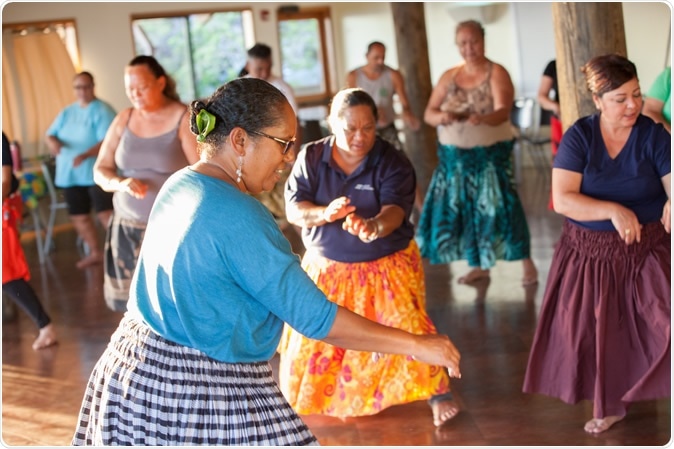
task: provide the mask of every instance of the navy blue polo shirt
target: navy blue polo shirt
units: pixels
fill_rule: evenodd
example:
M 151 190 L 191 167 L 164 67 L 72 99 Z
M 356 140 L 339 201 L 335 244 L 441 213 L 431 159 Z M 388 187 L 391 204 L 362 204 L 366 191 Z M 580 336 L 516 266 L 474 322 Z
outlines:
M 341 262 L 361 262 L 375 260 L 407 248 L 414 235 L 414 228 L 410 221 L 415 196 L 416 178 L 413 166 L 403 151 L 398 150 L 386 141 L 377 137 L 374 146 L 364 161 L 352 174 L 347 176 L 331 158 L 334 136 L 330 136 L 305 146 L 299 153 L 291 174 L 286 185 L 285 198 L 288 204 L 307 201 L 320 206 L 326 206 L 341 195 L 349 197 L 351 205 L 357 206 L 355 213 L 365 218 L 375 217 L 384 205 L 396 204 L 405 211 L 405 219 L 400 227 L 388 236 L 366 243 L 342 229 L 343 219 L 317 227 L 303 228 L 302 239 L 307 250 L 316 250 L 324 257 Z

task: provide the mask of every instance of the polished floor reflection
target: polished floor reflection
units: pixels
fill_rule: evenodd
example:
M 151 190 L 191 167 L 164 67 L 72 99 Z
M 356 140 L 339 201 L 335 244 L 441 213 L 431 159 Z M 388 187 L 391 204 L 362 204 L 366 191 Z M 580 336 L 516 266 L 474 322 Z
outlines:
M 449 335 L 462 352 L 462 379 L 453 382 L 453 389 L 462 409 L 457 417 L 439 429 L 433 427 L 430 408 L 422 401 L 390 408 L 374 416 L 342 420 L 320 416 L 304 416 L 305 420 L 323 445 L 400 445 L 505 446 L 516 445 L 655 446 L 668 444 L 671 437 L 671 408 L 669 399 L 634 404 L 625 419 L 603 434 L 593 436 L 583 432 L 583 425 L 591 416 L 591 403 L 585 402 L 572 406 L 555 399 L 520 393 L 530 343 L 532 339 L 551 255 L 561 227 L 562 219 L 546 209 L 549 192 L 547 177 L 527 169 L 520 190 L 532 235 L 532 256 L 539 269 L 540 285 L 524 288 L 520 284 L 522 267 L 520 262 L 498 262 L 489 279 L 473 286 L 457 285 L 456 278 L 468 269 L 464 263 L 426 267 L 429 312 L 440 331 Z M 28 240 L 25 244 L 33 272 L 32 283 L 55 322 L 60 341 L 57 346 L 37 352 L 30 348 L 37 331 L 21 311 L 3 315 L 2 368 L 2 440 L 5 445 L 38 446 L 69 445 L 88 375 L 122 316 L 107 309 L 102 298 L 102 270 L 100 266 L 81 271 L 74 267 L 78 256 L 74 232 L 65 225 L 56 236 L 56 246 L 45 265 L 40 268 L 34 244 Z

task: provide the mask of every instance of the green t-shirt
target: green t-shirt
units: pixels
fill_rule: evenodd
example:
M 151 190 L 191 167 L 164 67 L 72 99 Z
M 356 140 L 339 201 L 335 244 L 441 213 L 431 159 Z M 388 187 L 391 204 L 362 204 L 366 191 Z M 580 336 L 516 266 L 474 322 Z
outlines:
M 671 66 L 660 73 L 652 85 L 647 94 L 647 96 L 663 101 L 664 105 L 662 111 L 663 117 L 671 124 L 671 101 L 670 97 L 671 89 Z

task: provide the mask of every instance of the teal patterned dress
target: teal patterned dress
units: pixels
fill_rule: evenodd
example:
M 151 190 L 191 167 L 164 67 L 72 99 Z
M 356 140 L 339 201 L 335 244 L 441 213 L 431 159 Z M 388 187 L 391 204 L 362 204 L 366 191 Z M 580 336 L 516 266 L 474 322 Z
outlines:
M 522 260 L 530 257 L 530 235 L 522 206 L 515 188 L 511 159 L 514 141 L 503 141 L 487 147 L 476 147 L 468 150 L 440 144 L 438 149 L 439 163 L 431 179 L 418 226 L 416 239 L 423 257 L 428 258 L 433 265 L 460 260 L 467 260 L 470 266 L 488 269 L 495 265 L 496 260 Z

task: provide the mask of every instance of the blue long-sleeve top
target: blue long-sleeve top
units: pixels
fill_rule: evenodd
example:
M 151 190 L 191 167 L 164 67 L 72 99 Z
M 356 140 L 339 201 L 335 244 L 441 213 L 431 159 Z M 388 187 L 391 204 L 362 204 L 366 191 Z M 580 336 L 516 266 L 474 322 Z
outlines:
M 152 210 L 131 287 L 128 312 L 143 320 L 158 334 L 171 341 L 200 350 L 213 359 L 229 363 L 266 361 L 272 357 L 278 345 L 284 321 L 309 338 L 322 339 L 327 335 L 335 319 L 337 306 L 328 300 L 301 268 L 299 257 L 292 253 L 290 245 L 269 212 L 260 202 L 225 182 L 196 172 L 187 166 L 170 177 L 160 191 Z

